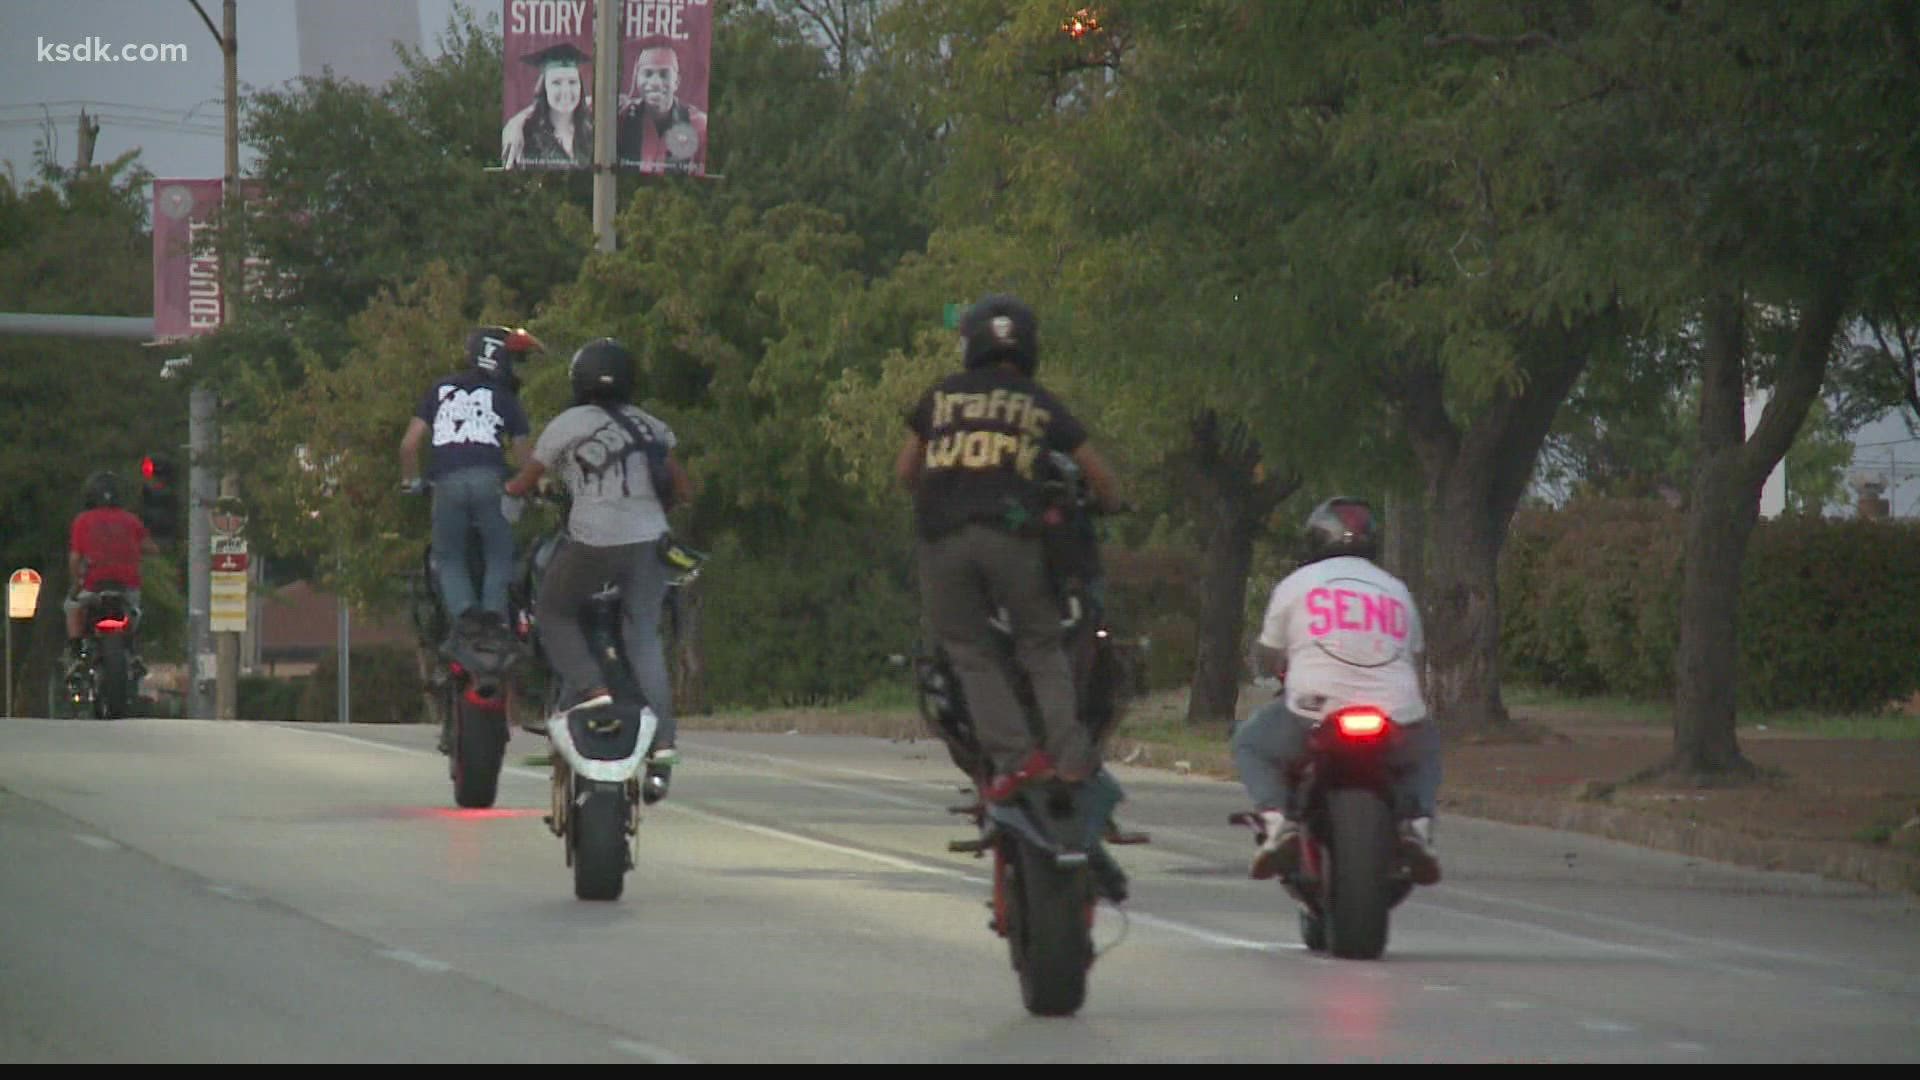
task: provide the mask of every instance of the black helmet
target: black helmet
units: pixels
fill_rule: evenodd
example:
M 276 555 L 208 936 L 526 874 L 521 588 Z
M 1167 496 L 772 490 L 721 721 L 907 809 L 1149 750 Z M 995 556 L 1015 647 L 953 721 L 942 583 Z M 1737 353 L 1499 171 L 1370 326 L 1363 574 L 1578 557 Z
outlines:
M 101 471 L 88 476 L 83 488 L 83 502 L 87 509 L 120 505 L 119 487 L 117 476 L 110 471 Z
M 1377 558 L 1379 546 L 1379 530 L 1372 508 L 1365 500 L 1343 496 L 1329 499 L 1315 508 L 1307 519 L 1304 535 L 1308 563 L 1338 556 L 1356 556 L 1372 560 Z
M 1038 361 L 1038 342 L 1037 319 L 1031 308 L 1011 295 L 995 294 L 984 297 L 969 309 L 959 325 L 964 344 L 964 367 L 971 369 L 1002 360 L 1011 360 L 1026 377 L 1034 377 Z
M 517 391 L 520 382 L 514 365 L 528 353 L 543 350 L 543 344 L 526 330 L 497 326 L 477 327 L 469 333 L 466 343 L 466 357 L 473 368 L 497 382 Z
M 569 379 L 576 405 L 598 401 L 625 402 L 630 400 L 634 388 L 636 364 L 633 354 L 621 343 L 611 338 L 600 338 L 582 345 L 572 357 L 569 368 Z

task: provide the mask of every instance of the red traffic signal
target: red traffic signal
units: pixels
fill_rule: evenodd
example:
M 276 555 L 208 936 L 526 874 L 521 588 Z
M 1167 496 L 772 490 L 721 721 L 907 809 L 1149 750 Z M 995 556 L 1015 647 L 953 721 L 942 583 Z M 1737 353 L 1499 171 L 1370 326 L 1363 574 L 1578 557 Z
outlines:
M 140 469 L 144 482 L 163 488 L 169 488 L 173 486 L 176 471 L 175 466 L 171 459 L 160 455 L 148 455 L 142 458 Z

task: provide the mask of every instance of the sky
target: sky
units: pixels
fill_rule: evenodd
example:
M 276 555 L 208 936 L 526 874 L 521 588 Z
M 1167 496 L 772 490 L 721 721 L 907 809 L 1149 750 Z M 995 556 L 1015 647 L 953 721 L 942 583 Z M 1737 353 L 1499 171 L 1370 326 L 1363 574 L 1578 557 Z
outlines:
M 219 46 L 188 0 L 5 0 L 0 3 L 0 69 L 10 77 L 0 83 L 0 165 L 22 181 L 33 174 L 35 145 L 52 117 L 56 161 L 72 166 L 77 145 L 77 115 L 82 106 L 102 120 L 94 161 L 101 164 L 130 149 L 141 148 L 143 165 L 160 178 L 219 177 L 223 171 L 223 69 Z M 239 0 L 237 8 L 238 73 L 242 91 L 278 86 L 300 74 L 295 0 Z M 96 38 L 117 52 L 124 46 L 185 46 L 185 61 L 160 59 L 107 62 L 59 58 L 54 46 L 79 44 Z M 431 54 L 453 11 L 455 0 L 417 0 L 421 29 L 419 40 Z M 327 8 L 348 14 L 392 7 L 381 0 L 325 0 Z M 469 0 L 467 6 L 498 19 L 500 0 Z M 216 28 L 221 19 L 222 0 L 200 0 Z

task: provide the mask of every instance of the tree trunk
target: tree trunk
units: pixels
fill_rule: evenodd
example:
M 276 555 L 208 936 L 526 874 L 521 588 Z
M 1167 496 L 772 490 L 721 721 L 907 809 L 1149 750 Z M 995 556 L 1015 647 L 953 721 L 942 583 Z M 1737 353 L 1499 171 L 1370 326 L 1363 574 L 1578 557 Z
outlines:
M 1686 530 L 1674 710 L 1674 750 L 1665 770 L 1699 780 L 1754 774 L 1737 743 L 1738 612 L 1742 564 L 1758 517 L 1762 484 L 1791 444 L 1822 384 L 1843 307 L 1836 274 L 1803 312 L 1771 398 L 1751 438 L 1744 433 L 1748 341 L 1745 298 L 1734 292 L 1710 298 L 1704 318 L 1705 342 L 1699 420 L 1700 443 Z
M 1460 468 L 1454 484 L 1440 492 L 1432 506 L 1429 569 L 1422 619 L 1428 642 L 1427 693 L 1437 718 L 1448 725 L 1481 729 L 1506 724 L 1510 718 L 1502 699 L 1500 682 L 1497 565 L 1511 511 L 1497 516 L 1490 511 L 1476 470 Z
M 704 660 L 701 644 L 703 599 L 697 582 L 670 590 L 667 602 L 670 630 L 669 666 L 673 684 L 674 716 L 705 714 L 710 711 L 704 669 Z
M 1242 639 L 1245 622 L 1245 603 L 1254 544 L 1275 506 L 1300 485 L 1297 476 L 1262 467 L 1259 442 L 1237 421 L 1224 421 L 1209 409 L 1194 419 L 1188 464 L 1192 482 L 1188 488 L 1202 526 L 1203 573 L 1198 606 L 1195 665 L 1186 720 L 1191 723 L 1234 719 L 1243 669 Z
M 1459 425 L 1444 403 L 1445 375 L 1431 357 L 1413 361 L 1387 389 L 1400 406 L 1426 487 L 1426 526 L 1429 540 L 1424 597 L 1419 595 L 1427 641 L 1428 699 L 1436 720 L 1468 731 L 1503 726 L 1510 720 L 1500 695 L 1498 560 L 1510 524 L 1556 414 L 1590 359 L 1596 342 L 1614 332 L 1614 312 L 1597 312 L 1567 328 L 1539 327 L 1524 340 L 1520 390 L 1498 396 Z

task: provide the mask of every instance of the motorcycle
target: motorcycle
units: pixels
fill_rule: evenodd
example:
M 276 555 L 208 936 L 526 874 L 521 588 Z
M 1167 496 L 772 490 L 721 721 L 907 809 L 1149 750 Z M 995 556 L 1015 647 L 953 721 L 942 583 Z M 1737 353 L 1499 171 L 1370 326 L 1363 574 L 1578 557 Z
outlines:
M 1079 786 L 1053 781 L 1027 787 L 1007 802 L 990 804 L 981 799 L 948 809 L 973 821 L 978 835 L 949 843 L 949 851 L 993 858 L 992 931 L 1007 941 L 1026 1009 L 1039 1016 L 1071 1016 L 1084 1004 L 1087 975 L 1096 956 L 1092 939 L 1095 906 L 1103 898 L 1117 904 L 1127 897 L 1126 877 L 1106 849 L 1107 845 L 1150 843 L 1147 834 L 1122 830 L 1111 817 L 1125 793 L 1104 767 Z M 1042 475 L 1051 501 L 1046 517 L 1049 570 L 1061 597 L 1063 642 L 1076 685 L 1079 718 L 1095 748 L 1103 747 L 1119 723 L 1128 680 L 1125 662 L 1105 618 L 1096 541 L 1089 520 L 1093 502 L 1078 468 L 1067 455 L 1051 454 Z M 990 776 L 990 764 L 981 750 L 960 684 L 943 649 L 936 644 L 917 653 L 912 662 L 921 715 L 946 744 L 953 762 L 974 781 L 974 792 L 982 791 Z M 1038 713 L 1030 682 L 1015 663 L 1010 623 L 1002 610 L 992 621 L 1018 697 L 1029 720 Z
M 622 895 L 625 872 L 635 866 L 642 805 L 653 805 L 666 795 L 666 775 L 643 767 L 658 728 L 658 717 L 647 704 L 627 660 L 622 631 L 624 618 L 619 590 L 608 584 L 590 597 L 581 613 L 581 624 L 614 701 L 607 707 L 559 713 L 560 680 L 553 676 L 541 649 L 537 624 L 529 620 L 531 646 L 549 672 L 547 733 L 551 742 L 551 810 L 544 823 L 564 842 L 566 863 L 573 871 L 575 897 L 584 900 L 616 900 Z M 566 540 L 562 529 L 543 538 L 529 552 L 520 577 L 527 613 L 536 610 L 539 581 Z M 683 587 L 699 576 L 707 556 L 668 538 L 660 542 L 661 557 L 673 573 L 671 587 Z
M 137 694 L 137 687 L 146 670 L 133 644 L 141 616 L 127 588 L 110 582 L 96 589 L 78 594 L 83 607 L 80 665 L 65 678 L 61 713 L 70 708 L 74 715 L 90 714 L 97 719 L 117 719 L 126 717 Z
M 1388 937 L 1390 910 L 1408 897 L 1416 881 L 1399 836 L 1389 755 L 1402 734 L 1384 710 L 1360 705 L 1335 711 L 1314 724 L 1307 735 L 1306 752 L 1291 770 L 1291 803 L 1284 812 L 1302 828 L 1298 868 L 1279 877 L 1281 886 L 1298 904 L 1302 942 L 1311 950 L 1347 959 L 1376 959 L 1384 952 Z M 1230 822 L 1252 828 L 1257 844 L 1266 841 L 1262 820 L 1256 812 L 1232 814 Z
M 438 663 L 428 677 L 429 687 L 438 695 L 442 728 L 438 749 L 447 756 L 456 805 L 471 809 L 492 807 L 497 799 L 498 783 L 510 734 L 509 717 L 514 694 L 509 675 L 525 648 L 515 637 L 523 635 L 528 621 L 524 610 L 513 609 L 508 632 L 453 625 L 436 588 L 439 565 L 429 542 L 423 553 L 412 613 L 417 634 L 424 645 L 435 652 Z M 484 577 L 484 558 L 477 533 L 469 534 L 468 573 L 476 585 Z

